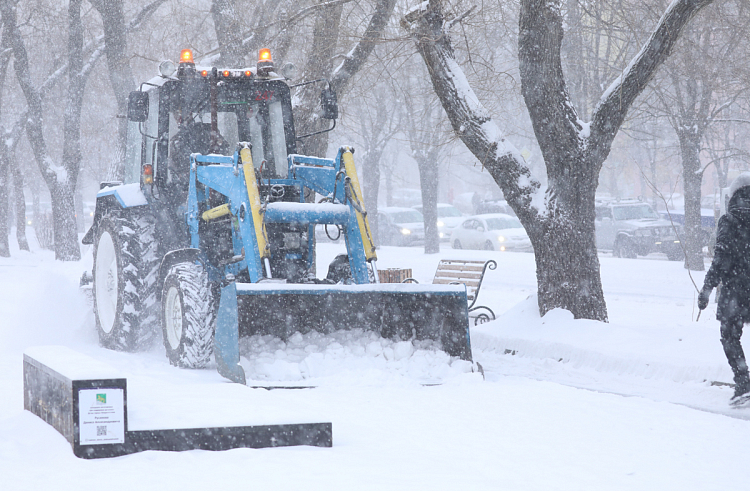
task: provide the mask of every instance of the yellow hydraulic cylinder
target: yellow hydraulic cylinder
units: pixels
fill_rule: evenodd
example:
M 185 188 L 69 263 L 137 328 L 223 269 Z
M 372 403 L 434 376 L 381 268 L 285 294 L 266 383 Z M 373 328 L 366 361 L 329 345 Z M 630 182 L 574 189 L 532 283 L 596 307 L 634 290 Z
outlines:
M 369 222 L 365 212 L 366 212 L 359 182 L 355 166 L 351 149 L 348 147 L 344 147 L 342 155 L 342 159 L 347 177 L 349 176 L 352 195 L 352 199 L 356 202 L 355 210 L 367 261 L 373 260 L 377 260 L 375 246 L 370 231 Z
M 240 151 L 240 156 L 243 167 L 244 176 L 247 189 L 253 222 L 255 230 L 260 258 L 268 257 L 268 250 L 264 223 L 261 214 L 261 205 L 258 187 L 250 148 L 245 146 Z
M 202 215 L 203 220 L 206 221 L 224 216 L 230 214 L 231 212 L 230 208 L 228 204 L 224 204 L 206 211 Z

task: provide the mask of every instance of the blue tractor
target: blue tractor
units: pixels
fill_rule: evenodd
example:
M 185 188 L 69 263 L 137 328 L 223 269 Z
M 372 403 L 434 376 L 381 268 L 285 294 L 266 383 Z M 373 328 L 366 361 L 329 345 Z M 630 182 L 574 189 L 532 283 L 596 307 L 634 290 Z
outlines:
M 364 328 L 391 339 L 428 339 L 453 356 L 471 360 L 466 291 L 463 285 L 378 284 L 376 253 L 350 147 L 341 147 L 334 159 L 297 155 L 295 133 L 289 84 L 274 71 L 269 51 L 261 50 L 257 68 L 219 70 L 194 64 L 191 51 L 184 49 L 179 63 L 162 62 L 159 75 L 129 95 L 125 182 L 103 182 L 97 196 L 94 220 L 82 243 L 94 245 L 93 287 L 94 309 L 100 345 L 114 350 L 135 351 L 161 335 L 170 362 L 179 367 L 202 368 L 214 361 L 219 372 L 232 381 L 246 382 L 240 363 L 239 338 L 263 333 L 285 338 L 296 332 Z M 334 259 L 325 278 L 315 277 L 315 224 L 335 225 L 344 237 L 347 252 Z M 321 93 L 324 118 L 337 118 L 336 95 L 328 88 Z

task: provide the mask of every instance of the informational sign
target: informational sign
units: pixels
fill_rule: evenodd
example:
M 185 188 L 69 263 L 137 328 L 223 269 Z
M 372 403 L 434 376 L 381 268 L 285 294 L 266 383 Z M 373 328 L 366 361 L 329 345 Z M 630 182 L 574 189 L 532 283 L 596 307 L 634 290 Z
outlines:
M 80 389 L 78 398 L 79 406 L 79 431 L 80 445 L 114 444 L 124 443 L 125 429 L 124 398 L 124 390 L 120 388 L 96 388 L 92 389 Z

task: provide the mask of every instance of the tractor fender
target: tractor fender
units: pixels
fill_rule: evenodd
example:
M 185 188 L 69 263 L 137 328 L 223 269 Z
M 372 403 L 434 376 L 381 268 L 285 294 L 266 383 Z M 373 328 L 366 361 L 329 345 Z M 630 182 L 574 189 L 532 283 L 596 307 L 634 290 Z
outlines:
M 185 248 L 171 251 L 165 255 L 161 262 L 158 273 L 156 295 L 157 293 L 157 301 L 161 302 L 162 288 L 166 276 L 173 265 L 182 262 L 190 262 L 199 261 L 203 264 L 202 252 L 200 249 L 192 248 Z
M 96 204 L 93 222 L 90 228 L 81 240 L 82 244 L 89 245 L 93 245 L 98 229 L 98 225 L 101 219 L 108 213 L 113 210 L 119 210 L 147 205 L 147 200 L 138 183 L 122 185 L 118 183 L 104 182 L 96 196 Z

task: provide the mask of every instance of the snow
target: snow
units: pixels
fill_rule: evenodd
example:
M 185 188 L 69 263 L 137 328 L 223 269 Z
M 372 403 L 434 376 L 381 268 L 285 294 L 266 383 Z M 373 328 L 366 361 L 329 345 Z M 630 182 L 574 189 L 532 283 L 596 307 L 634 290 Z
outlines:
M 114 195 L 120 204 L 124 207 L 139 206 L 148 204 L 145 196 L 141 190 L 138 182 L 129 184 L 105 187 L 97 193 L 97 198 L 109 195 Z
M 53 159 L 49 157 L 46 157 L 45 160 L 46 167 L 52 171 L 55 174 L 57 183 L 62 184 L 67 183 L 68 177 L 67 170 L 62 165 L 57 165 Z
M 568 312 L 556 309 L 540 319 L 535 306 L 535 264 L 532 254 L 443 249 L 440 254 L 425 255 L 420 248 L 383 247 L 378 252 L 380 268 L 409 267 L 420 283 L 429 283 L 440 258 L 495 259 L 499 268 L 487 272 L 479 302 L 498 313 L 498 320 L 471 329 L 474 360 L 483 366 L 484 378 L 476 364 L 455 360 L 427 345 L 387 341 L 362 332 L 296 334 L 285 342 L 267 336 L 241 340 L 248 386 L 311 386 L 299 390 L 265 390 L 228 383 L 213 370 L 183 370 L 169 366 L 162 345 L 138 354 L 112 352 L 98 347 L 91 304 L 79 287 L 80 274 L 91 267 L 91 250 L 85 247 L 81 262 L 58 262 L 51 251 L 12 251 L 12 258 L 0 258 L 0 473 L 3 490 L 154 489 L 207 489 L 225 486 L 270 489 L 380 490 L 449 489 L 494 490 L 709 489 L 746 490 L 750 409 L 730 409 L 727 404 L 733 389 L 710 382 L 731 382 L 731 374 L 721 348 L 713 301 L 696 323 L 695 291 L 682 264 L 657 255 L 630 261 L 601 254 L 602 279 L 611 323 L 573 319 Z M 241 424 L 332 421 L 333 448 L 296 447 L 223 451 L 145 452 L 112 459 L 88 461 L 75 458 L 68 442 L 50 426 L 23 409 L 22 353 L 43 357 L 50 363 L 65 363 L 67 349 L 108 366 L 127 379 L 130 429 Z M 318 247 L 319 274 L 345 246 L 321 242 Z M 704 273 L 692 273 L 699 285 Z

